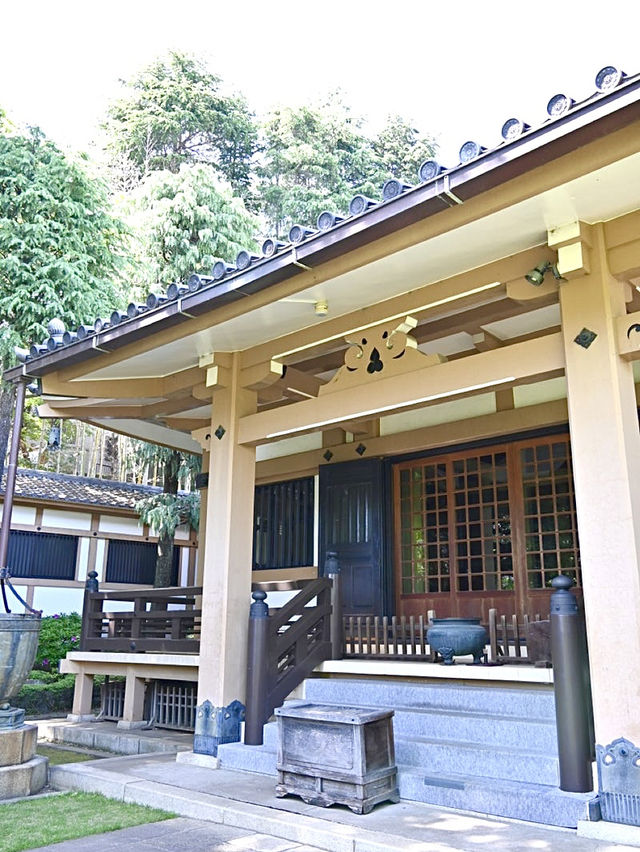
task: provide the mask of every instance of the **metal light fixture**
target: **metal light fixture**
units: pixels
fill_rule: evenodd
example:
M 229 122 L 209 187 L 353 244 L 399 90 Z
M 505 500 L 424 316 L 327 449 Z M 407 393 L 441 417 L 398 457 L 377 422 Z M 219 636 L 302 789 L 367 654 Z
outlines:
M 326 316 L 328 313 L 328 303 L 326 299 L 320 299 L 314 302 L 314 311 L 317 316 Z
M 562 280 L 562 277 L 559 272 L 557 266 L 548 261 L 545 261 L 528 272 L 524 277 L 530 283 L 535 286 L 541 286 L 547 271 L 551 270 L 553 275 L 556 280 Z

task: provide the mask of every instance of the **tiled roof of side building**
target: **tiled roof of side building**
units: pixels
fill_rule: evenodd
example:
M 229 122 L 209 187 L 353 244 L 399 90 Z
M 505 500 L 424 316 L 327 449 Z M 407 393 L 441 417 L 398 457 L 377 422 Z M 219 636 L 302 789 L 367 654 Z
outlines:
M 137 502 L 162 491 L 160 487 L 138 485 L 95 478 L 75 476 L 31 469 L 18 469 L 17 473 L 15 494 L 16 498 L 52 501 L 82 505 L 134 510 Z M 3 478 L 0 495 L 4 495 L 6 480 Z

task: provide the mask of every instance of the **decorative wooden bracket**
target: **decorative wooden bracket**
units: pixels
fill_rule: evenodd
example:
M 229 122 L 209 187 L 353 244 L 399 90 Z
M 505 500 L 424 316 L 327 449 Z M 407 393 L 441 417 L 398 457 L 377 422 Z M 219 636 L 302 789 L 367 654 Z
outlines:
M 320 387 L 318 396 L 351 387 L 359 386 L 370 381 L 402 374 L 446 361 L 445 357 L 437 354 L 426 355 L 417 349 L 417 342 L 409 333 L 417 326 L 417 319 L 407 316 L 405 320 L 394 327 L 387 322 L 364 330 L 356 340 L 346 340 L 351 345 L 345 354 L 344 364 L 327 384 Z

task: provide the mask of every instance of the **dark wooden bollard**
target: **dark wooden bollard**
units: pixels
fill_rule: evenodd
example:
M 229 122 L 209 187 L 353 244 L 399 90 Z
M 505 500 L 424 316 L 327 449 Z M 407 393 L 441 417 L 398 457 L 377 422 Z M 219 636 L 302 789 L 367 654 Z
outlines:
M 570 590 L 573 580 L 565 575 L 560 575 L 551 581 L 555 590 L 551 597 L 551 655 L 553 664 L 560 779 L 560 789 L 570 792 L 590 792 L 593 788 L 591 764 L 593 750 L 591 716 L 591 697 L 589 681 L 586 636 L 584 621 L 579 611 L 576 599 Z
M 265 600 L 267 596 L 264 591 L 256 591 L 252 593 L 253 602 L 250 607 L 248 647 L 247 690 L 244 743 L 248 745 L 261 745 L 263 741 L 263 727 L 265 719 L 268 681 L 268 648 L 269 610 Z

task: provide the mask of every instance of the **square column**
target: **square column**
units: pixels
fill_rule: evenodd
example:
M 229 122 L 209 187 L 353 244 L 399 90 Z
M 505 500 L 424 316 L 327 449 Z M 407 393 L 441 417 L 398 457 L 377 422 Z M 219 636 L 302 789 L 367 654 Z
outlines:
M 234 353 L 229 359 L 223 378 L 214 388 L 210 445 L 210 456 L 205 528 L 206 534 L 202 564 L 202 616 L 199 677 L 194 752 L 216 755 L 219 743 L 238 740 L 245 702 L 249 605 L 251 601 L 251 584 L 255 471 L 255 447 L 241 446 L 237 440 L 239 418 L 255 412 L 257 407 L 256 393 L 240 387 L 239 355 Z
M 625 285 L 612 277 L 608 270 L 602 225 L 592 230 L 591 272 L 586 264 L 574 272 L 559 270 L 571 279 L 559 285 L 568 390 L 568 402 L 584 598 L 590 659 L 596 742 L 606 744 L 621 736 L 640 743 L 640 591 L 639 572 L 640 548 L 640 436 L 632 365 L 619 358 L 616 339 L 616 318 L 625 314 Z M 585 329 L 598 335 L 589 343 L 589 335 L 579 335 Z

